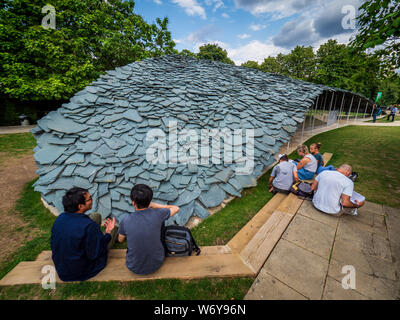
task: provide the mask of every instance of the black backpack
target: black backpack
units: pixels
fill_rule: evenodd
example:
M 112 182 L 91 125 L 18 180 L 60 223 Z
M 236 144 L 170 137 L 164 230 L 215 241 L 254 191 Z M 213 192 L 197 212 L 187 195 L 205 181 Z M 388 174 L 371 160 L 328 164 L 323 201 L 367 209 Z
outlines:
M 161 238 L 164 248 L 166 256 L 191 256 L 194 250 L 198 256 L 201 251 L 193 237 L 189 228 L 181 226 L 171 225 L 169 226 L 162 226 Z
M 298 181 L 291 187 L 290 192 L 291 192 L 301 198 L 306 199 L 312 199 L 315 191 L 311 190 L 311 184 L 303 181 Z

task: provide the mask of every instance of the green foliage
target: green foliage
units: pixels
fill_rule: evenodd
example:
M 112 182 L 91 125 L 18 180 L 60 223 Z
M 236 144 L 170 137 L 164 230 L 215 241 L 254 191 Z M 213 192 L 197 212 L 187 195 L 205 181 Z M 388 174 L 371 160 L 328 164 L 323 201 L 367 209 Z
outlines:
M 156 19 L 156 24 L 147 24 L 142 17 L 132 12 L 135 4 L 133 0 L 107 0 L 55 0 L 51 3 L 56 9 L 56 29 L 46 29 L 42 27 L 42 19 L 47 15 L 40 12 L 48 2 L 44 0 L 3 0 L 0 9 L 0 92 L 8 96 L 22 100 L 54 100 L 67 99 L 94 80 L 104 71 L 145 58 L 174 52 L 175 43 L 171 39 L 170 33 L 167 29 L 168 19 Z
M 282 74 L 289 75 L 294 78 L 302 80 L 309 81 L 314 77 L 316 65 L 315 56 L 314 52 L 312 47 L 296 46 L 290 53 L 280 60 L 277 61 L 281 61 Z
M 265 72 L 276 73 L 281 73 L 281 67 L 279 61 L 281 61 L 283 54 L 279 54 L 277 58 L 272 57 L 268 56 L 268 57 L 264 59 L 263 63 L 260 65 L 260 69 Z
M 182 50 L 180 53 L 179 51 L 179 55 L 188 56 L 188 57 L 197 58 L 197 55 L 194 53 L 186 49 Z
M 399 68 L 400 66 L 400 57 L 399 53 L 400 49 L 400 42 L 398 41 L 400 38 L 400 2 L 397 0 L 369 0 L 364 2 L 360 8 L 360 15 L 356 18 L 359 26 L 359 31 L 356 37 L 351 43 L 352 46 L 359 51 L 363 51 L 369 48 L 375 48 L 378 46 L 383 46 L 383 48 L 376 51 L 375 54 L 388 62 L 394 67 Z
M 225 63 L 234 65 L 234 61 L 230 60 L 227 54 L 227 51 L 220 47 L 216 44 L 205 44 L 199 48 L 200 52 L 196 55 L 200 59 L 206 59 L 214 61 L 217 61 Z
M 246 62 L 241 65 L 243 67 L 245 67 L 257 69 L 259 70 L 260 68 L 259 64 L 255 61 L 250 61 L 250 60 Z
M 321 45 L 316 54 L 314 54 L 312 47 L 297 46 L 290 53 L 285 55 L 281 53 L 274 57 L 267 57 L 260 66 L 260 70 L 267 72 L 278 73 L 293 78 L 325 85 L 344 89 L 361 94 L 374 100 L 378 91 L 383 91 L 383 99 L 381 103 L 388 104 L 398 103 L 398 97 L 400 90 L 399 76 L 390 71 L 386 63 L 377 56 L 373 54 L 368 54 L 364 52 L 359 52 L 355 55 L 353 49 L 349 46 L 342 44 L 338 44 L 336 40 L 329 40 Z

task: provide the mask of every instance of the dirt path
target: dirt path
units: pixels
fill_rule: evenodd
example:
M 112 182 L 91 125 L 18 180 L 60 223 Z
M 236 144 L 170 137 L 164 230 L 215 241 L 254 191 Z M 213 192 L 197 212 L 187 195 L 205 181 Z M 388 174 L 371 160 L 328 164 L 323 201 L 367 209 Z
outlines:
M 37 168 L 31 153 L 17 158 L 11 158 L 2 162 L 0 169 L 0 216 L 1 220 L 0 227 L 0 264 L 4 262 L 8 257 L 20 247 L 36 233 L 36 230 L 29 230 L 29 232 L 21 232 L 27 225 L 19 216 L 15 214 L 14 209 L 17 201 L 20 197 L 24 186 L 27 182 L 31 181 L 37 176 L 35 172 Z

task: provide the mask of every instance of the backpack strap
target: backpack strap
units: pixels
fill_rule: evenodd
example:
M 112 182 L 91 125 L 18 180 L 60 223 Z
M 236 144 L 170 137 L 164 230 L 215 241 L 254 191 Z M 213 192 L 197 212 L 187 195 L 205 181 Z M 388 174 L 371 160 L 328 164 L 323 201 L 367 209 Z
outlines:
M 188 227 L 188 230 L 190 234 L 191 238 L 193 242 L 194 250 L 196 251 L 196 255 L 200 255 L 201 251 L 201 250 L 197 244 L 192 234 L 190 229 Z

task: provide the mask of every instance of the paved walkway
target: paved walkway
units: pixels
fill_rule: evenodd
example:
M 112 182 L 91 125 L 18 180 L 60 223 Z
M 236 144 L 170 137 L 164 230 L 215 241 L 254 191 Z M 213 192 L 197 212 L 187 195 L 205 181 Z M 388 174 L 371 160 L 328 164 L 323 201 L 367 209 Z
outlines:
M 27 126 L 0 126 L 0 134 L 6 134 L 23 133 L 28 132 L 37 125 L 29 125 Z
M 400 209 L 395 209 L 380 205 L 369 203 L 359 210 L 359 216 L 344 215 L 340 217 L 335 217 L 324 214 L 313 208 L 311 201 L 304 201 L 297 213 L 265 263 L 245 298 L 249 300 L 290 299 L 334 300 L 369 299 L 400 299 Z M 350 271 L 344 266 L 353 266 L 355 273 L 355 289 L 343 289 L 342 282 L 344 277 L 349 277 Z M 349 279 L 344 284 L 352 284 Z

